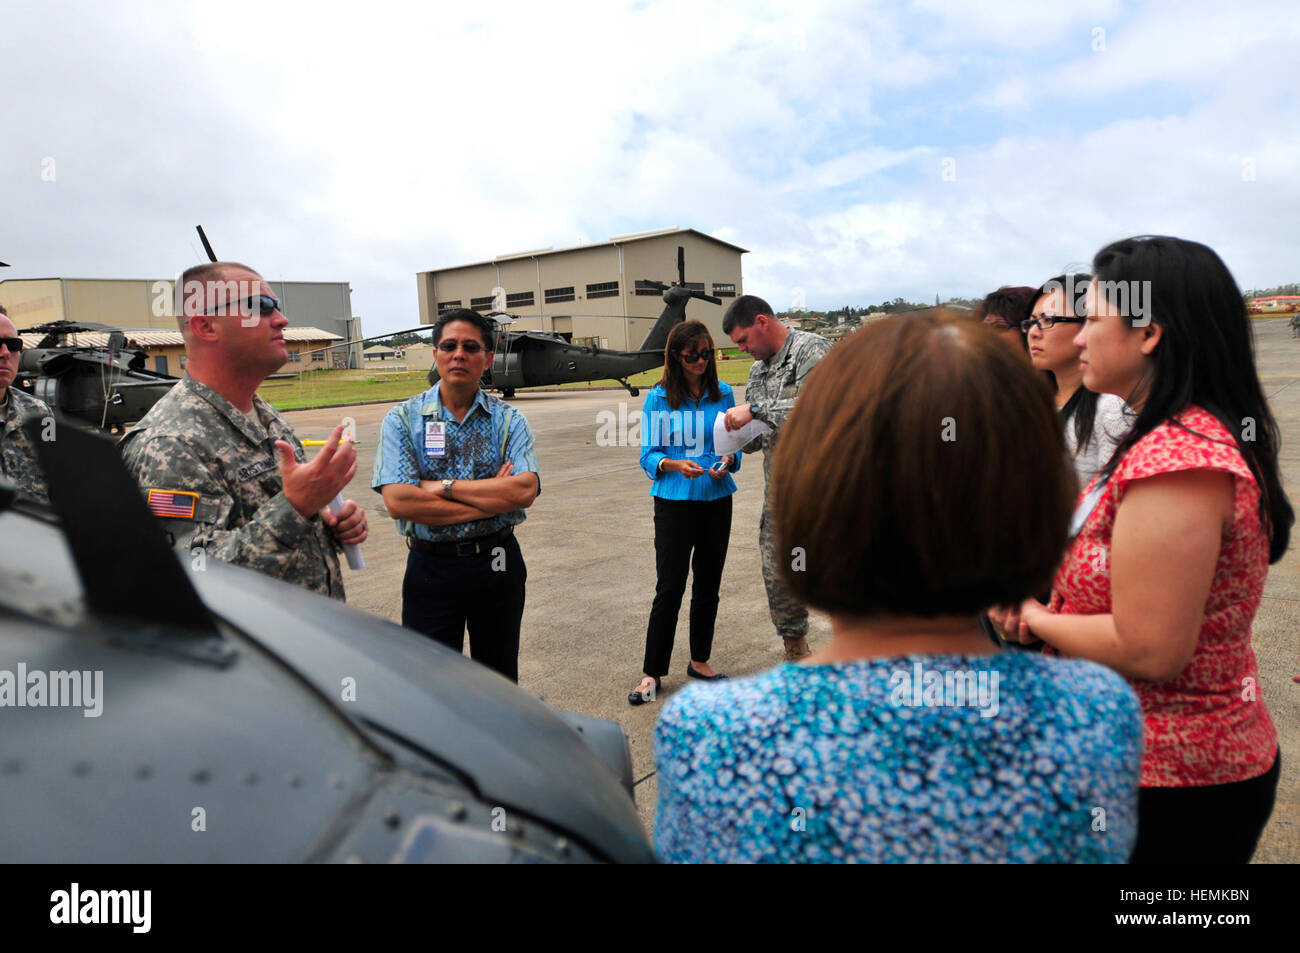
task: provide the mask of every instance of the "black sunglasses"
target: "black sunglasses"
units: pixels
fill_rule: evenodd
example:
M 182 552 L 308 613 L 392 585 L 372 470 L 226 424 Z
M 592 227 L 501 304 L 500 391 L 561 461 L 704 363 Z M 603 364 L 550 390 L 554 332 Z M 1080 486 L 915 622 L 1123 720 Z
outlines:
M 483 346 L 478 342 L 471 340 L 467 340 L 458 342 L 453 340 L 444 340 L 439 342 L 437 346 L 440 351 L 449 354 L 453 353 L 459 348 L 463 350 L 466 354 L 476 354 L 483 350 Z
M 10 353 L 19 353 L 23 348 L 23 340 L 19 337 L 15 336 L 13 337 L 0 337 L 0 345 L 6 346 Z
M 1021 322 L 1020 329 L 1027 334 L 1036 324 L 1042 331 L 1047 331 L 1057 324 L 1085 323 L 1085 318 L 1057 316 L 1043 314 L 1033 316 Z
M 698 351 L 685 352 L 680 352 L 682 359 L 689 363 L 694 363 L 701 359 L 708 360 L 712 358 L 714 352 L 714 348 L 703 348 Z
M 242 313 L 252 314 L 256 313 L 263 316 L 269 316 L 278 310 L 282 311 L 281 304 L 277 298 L 263 294 L 244 299 L 216 305 L 215 310 L 204 313 L 211 316 L 216 314 L 216 310 L 224 308 L 240 308 Z

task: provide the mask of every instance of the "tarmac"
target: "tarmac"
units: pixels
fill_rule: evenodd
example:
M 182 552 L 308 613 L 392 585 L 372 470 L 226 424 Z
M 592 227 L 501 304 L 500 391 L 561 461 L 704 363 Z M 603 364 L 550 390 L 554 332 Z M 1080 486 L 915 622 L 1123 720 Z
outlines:
M 520 686 L 558 707 L 617 721 L 628 735 L 634 769 L 636 805 L 648 836 L 652 834 L 657 789 L 652 748 L 653 723 L 663 701 L 686 682 L 688 591 L 680 616 L 672 667 L 656 702 L 632 708 L 626 696 L 640 679 L 645 633 L 655 581 L 652 514 L 648 480 L 638 466 L 639 445 L 609 445 L 604 436 L 644 402 L 622 391 L 519 393 L 509 402 L 524 413 L 534 433 L 543 489 L 517 533 L 529 573 L 519 661 Z M 1300 859 L 1300 686 L 1291 677 L 1300 673 L 1296 636 L 1300 623 L 1300 529 L 1290 552 L 1270 570 L 1253 634 L 1260 672 L 1260 693 L 1278 729 L 1283 757 L 1277 803 L 1253 862 L 1295 862 Z M 769 618 L 759 567 L 758 520 L 763 494 L 761 458 L 747 457 L 737 475 L 732 527 L 711 664 L 732 677 L 754 674 L 781 663 L 782 647 Z M 399 624 L 406 547 L 369 483 L 380 423 L 392 403 L 346 408 L 357 422 L 359 467 L 345 494 L 366 508 L 372 533 L 363 548 L 368 567 L 356 573 L 344 567 L 348 603 Z M 1286 320 L 1255 320 L 1259 376 L 1282 431 L 1281 457 L 1284 480 L 1295 506 L 1300 477 L 1300 340 L 1292 340 Z M 337 407 L 285 413 L 300 438 L 323 439 L 346 413 Z M 831 635 L 826 617 L 812 612 L 809 641 L 816 649 Z

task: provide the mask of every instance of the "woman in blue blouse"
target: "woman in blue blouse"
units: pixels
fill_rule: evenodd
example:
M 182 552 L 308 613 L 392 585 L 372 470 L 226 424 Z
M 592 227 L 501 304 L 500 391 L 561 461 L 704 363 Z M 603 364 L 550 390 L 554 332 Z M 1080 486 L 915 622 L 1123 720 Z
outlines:
M 752 678 L 684 689 L 665 705 L 655 730 L 658 777 L 657 852 L 663 861 L 890 862 L 1125 862 L 1134 843 L 1143 722 L 1135 694 L 1118 674 L 1096 663 L 999 650 L 980 631 L 977 614 L 1046 588 L 1064 549 L 1076 489 L 1055 407 L 1026 361 L 977 323 L 945 313 L 919 312 L 874 324 L 838 343 L 809 378 L 781 435 L 772 470 L 775 528 L 780 551 L 802 550 L 803 561 L 782 564 L 793 594 L 830 615 L 833 638 L 819 653 Z M 1006 473 L 1016 473 L 1018 520 L 1005 520 Z
M 642 680 L 627 697 L 634 706 L 654 699 L 670 664 L 676 626 L 689 568 L 694 573 L 690 610 L 690 659 L 687 676 L 711 681 L 725 679 L 709 665 L 721 578 L 728 547 L 735 483 L 730 474 L 740 468 L 740 453 L 716 455 L 712 438 L 714 419 L 736 404 L 731 387 L 718 379 L 712 339 L 705 325 L 692 319 L 674 327 L 667 342 L 663 378 L 647 395 L 643 408 L 641 466 L 652 482 L 657 583 L 647 631 Z

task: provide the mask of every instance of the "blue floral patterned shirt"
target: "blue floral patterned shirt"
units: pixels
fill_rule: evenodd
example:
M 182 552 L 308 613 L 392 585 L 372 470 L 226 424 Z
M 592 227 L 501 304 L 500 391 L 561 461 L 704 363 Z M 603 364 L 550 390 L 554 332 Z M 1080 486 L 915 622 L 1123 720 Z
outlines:
M 685 687 L 665 704 L 654 733 L 659 796 L 655 835 L 656 852 L 664 862 L 1126 862 L 1134 844 L 1143 721 L 1136 696 L 1120 676 L 1095 663 L 1006 652 L 993 655 L 920 655 L 821 665 L 784 665 L 749 679 Z
M 398 483 L 418 486 L 421 480 L 461 479 L 474 480 L 493 477 L 505 461 L 513 464 L 512 475 L 538 472 L 533 435 L 522 412 L 480 389 L 463 423 L 441 404 L 439 384 L 391 408 L 382 422 L 372 473 L 372 488 L 381 493 L 384 485 Z M 520 508 L 481 520 L 438 526 L 395 520 L 399 533 L 432 542 L 454 541 L 481 537 L 523 522 L 527 514 Z

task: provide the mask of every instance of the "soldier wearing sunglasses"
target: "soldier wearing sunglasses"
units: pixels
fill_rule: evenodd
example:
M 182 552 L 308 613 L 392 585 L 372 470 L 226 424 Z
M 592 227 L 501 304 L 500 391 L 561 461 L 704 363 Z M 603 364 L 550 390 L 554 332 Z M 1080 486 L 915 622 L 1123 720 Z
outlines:
M 357 466 L 355 449 L 337 426 L 319 453 L 309 462 L 289 423 L 256 394 L 258 386 L 288 360 L 283 331 L 289 323 L 260 274 L 236 263 L 211 263 L 186 270 L 177 287 L 177 321 L 184 337 L 187 357 L 185 376 L 120 443 L 124 459 L 175 547 L 257 570 L 343 601 L 344 589 L 338 553 L 342 545 L 363 543 L 368 533 L 364 512 L 351 500 L 335 515 L 326 507 L 346 486 Z
M 43 472 L 37 463 L 35 450 L 22 426 L 31 417 L 52 419 L 52 413 L 45 403 L 11 386 L 17 375 L 23 343 L 5 309 L 0 306 L 0 475 L 15 484 L 21 495 L 43 502 L 49 502 Z

